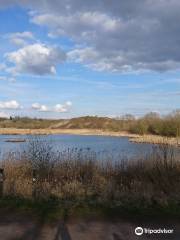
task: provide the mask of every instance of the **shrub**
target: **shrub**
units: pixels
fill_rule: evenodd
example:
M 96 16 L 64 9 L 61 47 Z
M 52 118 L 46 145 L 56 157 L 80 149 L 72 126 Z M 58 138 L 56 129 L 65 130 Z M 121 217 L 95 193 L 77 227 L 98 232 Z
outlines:
M 61 152 L 55 152 L 45 143 L 36 141 L 30 144 L 29 149 L 18 158 L 14 158 L 14 155 L 9 155 L 3 162 L 3 166 L 5 171 L 4 194 L 9 196 L 34 197 L 37 199 L 54 197 L 60 200 L 85 201 L 93 201 L 97 203 L 105 203 L 110 206 L 116 204 L 129 204 L 149 206 L 155 204 L 163 206 L 169 205 L 171 202 L 179 204 L 180 200 L 180 183 L 179 179 L 180 173 L 180 161 L 176 157 L 173 147 L 164 144 L 155 147 L 151 155 L 144 159 L 122 160 L 115 162 L 110 161 L 106 162 L 99 161 L 91 151 L 74 149 Z M 36 181 L 33 183 L 33 170 L 36 169 Z

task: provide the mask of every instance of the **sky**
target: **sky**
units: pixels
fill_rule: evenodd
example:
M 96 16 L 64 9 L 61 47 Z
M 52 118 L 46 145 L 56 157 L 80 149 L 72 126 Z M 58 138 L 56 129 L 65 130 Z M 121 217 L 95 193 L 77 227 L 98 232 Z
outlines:
M 180 0 L 139 0 L 135 1 L 129 0 L 39 0 L 0 0 L 0 117 L 19 116 L 24 116 L 42 118 L 69 118 L 90 115 L 117 117 L 127 114 L 132 114 L 136 116 L 141 116 L 149 112 L 157 112 L 163 115 L 180 108 Z

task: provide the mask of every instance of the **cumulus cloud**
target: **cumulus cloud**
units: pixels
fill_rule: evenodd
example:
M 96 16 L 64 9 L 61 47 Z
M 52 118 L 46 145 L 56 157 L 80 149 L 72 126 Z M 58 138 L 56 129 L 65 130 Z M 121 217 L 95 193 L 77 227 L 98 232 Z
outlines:
M 67 108 L 63 105 L 61 104 L 57 104 L 56 106 L 55 104 L 54 111 L 57 112 L 62 112 L 60 113 L 64 112 L 67 112 Z
M 179 26 L 180 16 L 178 12 L 180 8 L 180 4 L 179 0 L 163 0 L 159 1 L 155 0 L 143 0 L 135 1 L 127 0 L 113 1 L 103 0 L 98 2 L 94 0 L 82 1 L 83 0 L 55 1 L 46 0 L 42 8 L 39 3 L 35 5 L 31 2 L 32 6 L 42 12 L 32 16 L 32 21 L 37 24 L 48 27 L 52 36 L 68 36 L 76 42 L 82 44 L 91 48 L 93 55 L 90 60 L 81 54 L 87 53 L 87 48 L 83 49 L 77 49 L 79 53 L 77 61 L 83 63 L 96 70 L 125 71 L 132 71 L 147 70 L 162 71 L 180 69 L 180 56 L 179 43 L 180 35 Z
M 34 40 L 34 37 L 32 32 L 26 31 L 24 32 L 17 32 L 6 35 L 6 36 L 10 41 L 12 43 L 18 46 L 24 46 L 28 44 L 28 42 Z
M 9 70 L 14 73 L 28 73 L 36 75 L 56 74 L 56 65 L 64 61 L 66 57 L 64 52 L 61 49 L 53 47 L 47 46 L 44 44 L 36 43 L 34 44 L 25 46 L 16 51 L 5 54 L 8 61 L 14 64 L 14 67 L 13 67 Z
M 99 52 L 92 48 L 86 47 L 88 48 L 75 49 L 68 52 L 67 56 L 69 61 L 85 64 L 87 66 L 95 70 L 100 71 L 118 71 L 120 70 L 125 72 L 127 71 L 131 71 L 132 69 L 130 66 L 126 65 L 125 64 L 120 66 L 120 61 L 122 64 L 123 60 L 122 57 L 119 56 L 115 57 L 116 56 L 110 57 L 102 56 Z
M 69 101 L 66 102 L 66 103 L 62 105 L 63 104 L 59 104 L 55 105 L 54 110 L 56 112 L 67 112 L 72 105 L 73 104 Z
M 46 105 L 42 105 L 38 103 L 34 103 L 33 105 L 32 103 L 32 109 L 37 110 L 41 112 L 49 112 L 49 110 L 47 106 Z
M 6 69 L 6 65 L 3 63 L 1 63 L 0 66 L 0 71 L 2 71 Z
M 71 101 L 67 101 L 67 102 L 64 103 L 66 104 L 56 104 L 53 109 L 54 112 L 60 112 L 58 113 L 68 112 L 72 105 L 72 102 Z
M 67 101 L 65 104 L 65 106 L 70 107 L 72 106 L 72 102 L 71 101 Z
M 56 104 L 55 106 L 51 107 L 45 106 L 47 105 L 42 105 L 38 103 L 33 103 L 32 105 L 32 109 L 35 110 L 39 111 L 40 112 L 55 112 L 60 113 L 67 112 L 72 105 L 73 104 L 69 101 L 68 101 L 64 104 Z
M 0 109 L 4 109 L 17 110 L 21 108 L 20 104 L 15 100 L 11 100 L 13 101 L 6 101 L 2 102 L 1 100 L 0 105 Z
M 146 70 L 163 71 L 180 69 L 180 47 L 179 49 L 180 33 L 179 28 L 180 16 L 179 12 L 180 6 L 180 0 L 140 0 L 136 1 L 128 0 L 118 0 L 114 1 L 104 0 L 99 1 L 93 0 L 52 0 L 41 0 L 37 1 L 33 0 L 1 0 L 0 7 L 8 6 L 16 3 L 32 9 L 30 16 L 32 22 L 39 25 L 48 27 L 50 35 L 60 37 L 63 35 L 71 39 L 76 43 L 85 46 L 84 48 L 79 48 L 73 50 L 76 51 L 77 59 L 73 58 L 74 52 L 69 53 L 71 60 L 75 60 L 92 68 L 98 70 L 121 71 L 137 71 Z M 88 48 L 92 50 L 90 61 L 85 55 L 90 54 Z
M 33 33 L 28 31 L 23 31 L 25 32 L 19 32 L 11 33 L 10 35 L 11 37 L 24 38 L 34 39 Z
M 9 114 L 2 112 L 0 112 L 0 118 L 9 118 L 11 116 Z
M 16 78 L 12 77 L 2 76 L 0 76 L 0 81 L 5 81 L 13 83 L 16 82 Z

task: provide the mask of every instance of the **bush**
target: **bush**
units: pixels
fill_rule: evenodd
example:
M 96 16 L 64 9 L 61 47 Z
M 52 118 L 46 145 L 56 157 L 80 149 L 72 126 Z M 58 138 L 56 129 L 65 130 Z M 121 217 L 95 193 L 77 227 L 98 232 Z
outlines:
M 41 142 L 30 143 L 28 151 L 24 153 L 18 158 L 11 157 L 4 160 L 3 165 L 5 172 L 4 195 L 24 197 L 40 199 L 47 199 L 53 197 L 60 200 L 83 201 L 91 201 L 103 204 L 105 203 L 112 207 L 115 204 L 126 205 L 130 204 L 137 205 L 151 206 L 157 204 L 165 207 L 172 203 L 179 204 L 180 200 L 180 183 L 179 179 L 180 173 L 180 163 L 175 154 L 173 148 L 165 144 L 155 147 L 153 153 L 145 159 L 124 160 L 120 160 L 115 163 L 111 161 L 105 162 L 100 162 L 90 150 L 73 149 L 62 152 L 53 152 L 50 146 Z M 33 175 L 33 170 L 36 170 L 36 176 Z M 35 177 L 35 181 L 32 180 Z

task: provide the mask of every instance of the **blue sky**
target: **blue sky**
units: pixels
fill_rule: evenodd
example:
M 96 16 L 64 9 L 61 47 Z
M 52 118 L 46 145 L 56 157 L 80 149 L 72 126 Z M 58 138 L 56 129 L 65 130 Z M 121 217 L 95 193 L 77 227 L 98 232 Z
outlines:
M 120 116 L 128 113 L 140 116 L 152 111 L 166 114 L 180 107 L 180 62 L 179 45 L 172 44 L 179 41 L 178 28 L 173 25 L 174 36 L 169 36 L 167 28 L 177 21 L 176 9 L 178 2 L 174 1 L 172 5 L 168 7 L 168 1 L 162 1 L 165 5 L 156 5 L 156 11 L 152 8 L 150 16 L 142 14 L 145 26 L 139 22 L 140 13 L 132 12 L 133 3 L 125 7 L 127 13 L 116 12 L 116 1 L 110 7 L 106 2 L 98 8 L 94 2 L 85 5 L 82 9 L 72 3 L 64 0 L 65 11 L 61 6 L 56 6 L 55 1 L 41 0 L 40 6 L 33 1 L 27 1 L 26 6 L 23 2 L 18 5 L 13 1 L 4 2 L 0 3 L 0 104 L 0 116 L 24 116 L 50 118 L 67 118 L 88 115 L 108 116 L 113 117 Z M 158 13 L 159 6 L 162 17 L 157 17 Z M 125 1 L 120 1 L 123 8 Z M 142 10 L 150 7 L 145 5 Z M 169 7 L 170 14 L 166 11 Z M 173 20 L 170 16 L 175 16 Z

